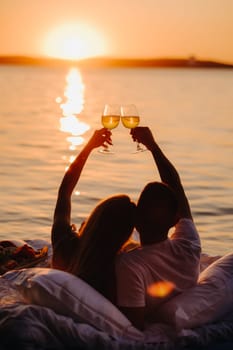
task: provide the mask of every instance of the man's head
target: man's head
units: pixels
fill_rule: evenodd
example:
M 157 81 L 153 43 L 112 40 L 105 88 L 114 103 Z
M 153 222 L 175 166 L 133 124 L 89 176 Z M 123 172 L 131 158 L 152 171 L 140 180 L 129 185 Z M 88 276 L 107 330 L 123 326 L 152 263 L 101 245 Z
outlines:
M 163 183 L 157 182 L 153 182 L 147 184 L 141 193 L 137 205 L 137 212 L 136 227 L 140 235 L 141 240 L 142 244 L 148 244 L 157 242 L 162 241 L 167 238 L 168 231 L 176 222 L 177 218 L 177 214 L 178 204 L 177 199 L 174 193 L 169 186 Z

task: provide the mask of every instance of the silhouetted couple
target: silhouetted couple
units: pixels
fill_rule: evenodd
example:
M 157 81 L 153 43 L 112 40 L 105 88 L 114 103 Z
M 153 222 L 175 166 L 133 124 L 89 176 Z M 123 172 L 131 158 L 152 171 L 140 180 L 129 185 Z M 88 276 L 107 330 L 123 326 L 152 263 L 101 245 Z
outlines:
M 71 223 L 71 197 L 88 157 L 93 149 L 111 144 L 111 132 L 104 128 L 96 131 L 68 169 L 65 174 L 59 189 L 52 230 L 53 258 L 53 267 L 69 272 L 83 279 L 119 307 L 122 311 L 137 328 L 143 329 L 146 320 L 150 318 L 158 306 L 164 299 L 148 294 L 148 287 L 160 281 L 170 281 L 174 287 L 174 294 L 191 287 L 196 284 L 199 273 L 200 254 L 201 250 L 200 240 L 192 218 L 190 207 L 177 171 L 161 150 L 148 127 L 138 127 L 131 130 L 133 140 L 144 144 L 152 154 L 162 182 L 152 182 L 146 185 L 140 195 L 137 205 L 125 194 L 116 195 L 103 200 L 95 207 L 78 231 Z M 138 231 L 140 239 L 140 245 L 129 251 L 124 248 L 132 233 L 134 228 Z M 174 232 L 170 235 L 169 230 L 174 227 Z

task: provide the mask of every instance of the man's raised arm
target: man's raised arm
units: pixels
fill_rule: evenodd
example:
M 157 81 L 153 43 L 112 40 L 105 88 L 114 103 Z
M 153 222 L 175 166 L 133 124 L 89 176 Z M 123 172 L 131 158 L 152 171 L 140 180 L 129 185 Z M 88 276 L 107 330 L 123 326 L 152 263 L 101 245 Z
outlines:
M 180 177 L 177 171 L 173 165 L 164 154 L 156 142 L 152 134 L 151 130 L 147 127 L 137 127 L 131 130 L 131 134 L 134 141 L 137 141 L 145 145 L 152 154 L 155 162 L 157 166 L 162 182 L 166 183 L 174 192 L 176 194 L 179 206 L 179 213 L 178 211 L 179 218 L 188 218 L 192 219 L 192 216 L 190 207 L 181 182 Z

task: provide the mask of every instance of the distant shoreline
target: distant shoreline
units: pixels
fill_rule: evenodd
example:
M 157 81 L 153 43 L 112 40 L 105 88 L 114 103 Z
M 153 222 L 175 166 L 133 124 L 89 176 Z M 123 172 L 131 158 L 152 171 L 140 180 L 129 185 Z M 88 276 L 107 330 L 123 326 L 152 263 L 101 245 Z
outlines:
M 141 68 L 183 68 L 233 68 L 233 64 L 224 63 L 216 61 L 208 60 L 199 60 L 194 57 L 184 58 L 166 58 L 144 59 L 135 59 L 113 58 L 91 58 L 80 60 L 67 60 L 51 58 L 46 58 L 23 56 L 0 56 L 0 65 L 28 65 L 56 67 L 58 66 L 77 65 L 81 67 L 108 68 Z

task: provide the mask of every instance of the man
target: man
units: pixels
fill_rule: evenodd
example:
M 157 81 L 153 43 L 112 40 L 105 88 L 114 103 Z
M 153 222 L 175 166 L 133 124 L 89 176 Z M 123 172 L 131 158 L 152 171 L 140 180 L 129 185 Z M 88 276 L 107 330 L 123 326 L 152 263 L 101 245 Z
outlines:
M 167 281 L 174 286 L 173 292 L 177 293 L 183 290 L 191 287 L 196 283 L 199 273 L 200 254 L 201 250 L 200 240 L 193 221 L 190 207 L 178 174 L 175 168 L 163 153 L 155 141 L 153 135 L 148 127 L 137 127 L 130 132 L 134 140 L 144 144 L 151 153 L 157 166 L 162 182 L 153 182 L 146 185 L 139 198 L 137 205 L 137 210 L 136 229 L 138 230 L 141 242 L 141 246 L 129 252 L 121 253 L 118 257 L 116 261 L 117 299 L 117 305 L 133 324 L 140 329 L 144 329 L 145 321 L 156 313 L 156 308 L 167 298 L 161 298 L 156 296 L 156 282 Z M 154 285 L 155 296 L 152 296 L 147 292 L 151 285 Z M 168 235 L 169 231 L 175 225 L 175 230 L 169 239 Z

